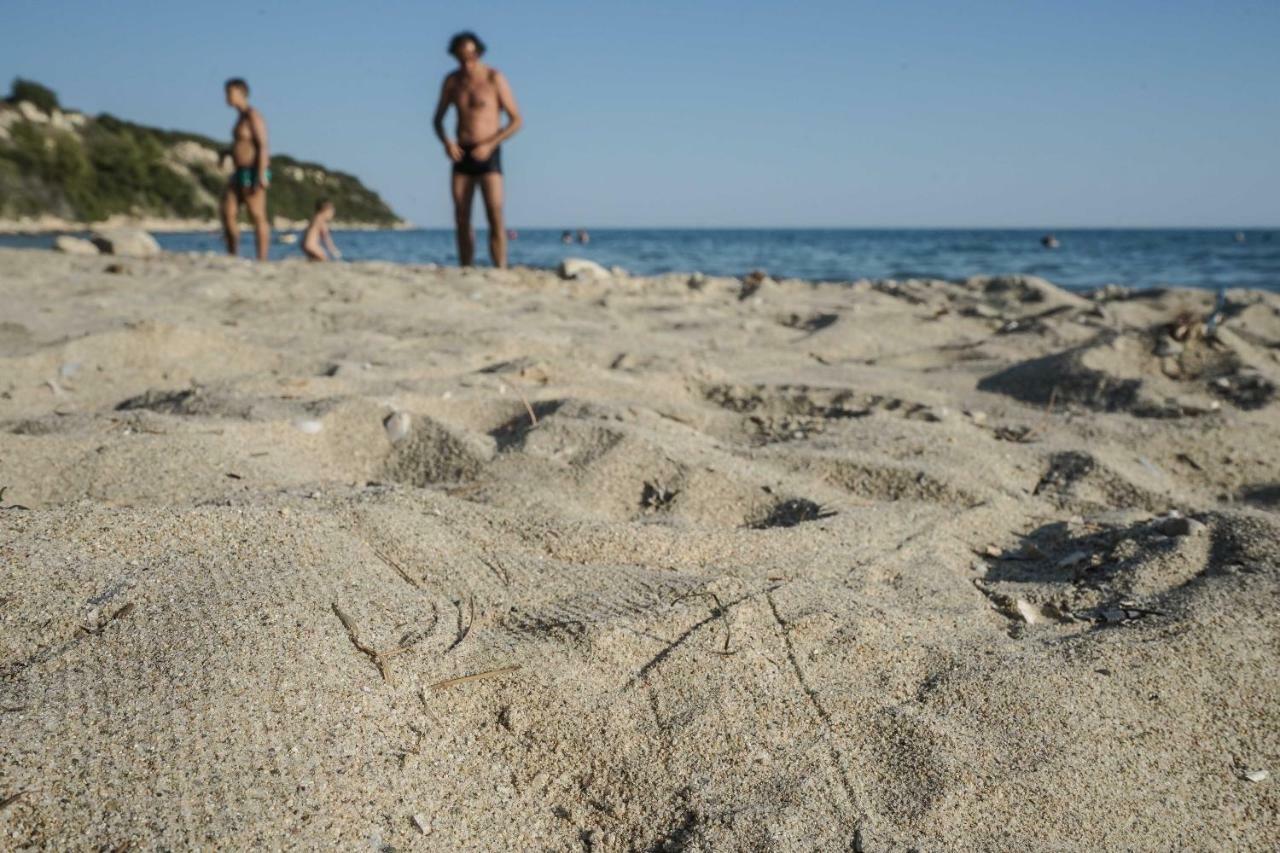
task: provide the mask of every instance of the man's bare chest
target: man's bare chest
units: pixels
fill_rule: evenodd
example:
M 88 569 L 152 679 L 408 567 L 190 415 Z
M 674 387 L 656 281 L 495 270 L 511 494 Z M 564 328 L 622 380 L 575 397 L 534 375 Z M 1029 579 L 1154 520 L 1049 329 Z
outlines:
M 481 112 L 497 109 L 497 95 L 496 88 L 487 81 L 476 81 L 474 82 L 464 82 L 457 87 L 454 98 L 455 105 L 461 110 L 469 112 Z

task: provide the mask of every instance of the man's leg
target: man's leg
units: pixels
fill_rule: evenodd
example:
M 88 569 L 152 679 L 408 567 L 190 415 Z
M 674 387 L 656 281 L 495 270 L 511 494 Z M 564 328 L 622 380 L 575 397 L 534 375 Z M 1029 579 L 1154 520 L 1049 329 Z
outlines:
M 236 191 L 228 185 L 223 195 L 221 207 L 221 216 L 223 225 L 224 239 L 228 253 L 233 256 L 237 256 L 239 249 L 239 230 L 237 221 L 239 204 Z
M 452 195 L 454 204 L 456 235 L 459 265 L 465 267 L 474 265 L 475 239 L 471 222 L 475 180 L 472 176 L 454 173 L 452 177 Z
M 481 187 L 484 199 L 489 226 L 489 246 L 491 259 L 495 267 L 504 269 L 507 265 L 507 240 L 504 216 L 503 177 L 500 173 L 488 173 L 481 178 Z
M 247 196 L 246 202 L 254 227 L 258 261 L 266 261 L 268 257 L 270 238 L 270 227 L 267 218 L 267 191 L 259 186 Z

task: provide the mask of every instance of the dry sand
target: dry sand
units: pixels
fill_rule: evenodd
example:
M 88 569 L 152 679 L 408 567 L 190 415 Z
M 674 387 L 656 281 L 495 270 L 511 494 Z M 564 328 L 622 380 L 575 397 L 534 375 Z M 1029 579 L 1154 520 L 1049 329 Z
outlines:
M 0 846 L 91 849 L 292 847 L 394 850 L 1235 850 L 1272 848 L 1280 835 L 1277 592 L 1280 579 L 1280 297 L 1232 291 L 1216 335 L 1205 336 L 1213 294 L 1173 291 L 1091 301 L 1031 279 L 813 285 L 680 277 L 564 282 L 547 272 L 430 270 L 382 264 L 264 266 L 199 256 L 125 262 L 0 250 Z

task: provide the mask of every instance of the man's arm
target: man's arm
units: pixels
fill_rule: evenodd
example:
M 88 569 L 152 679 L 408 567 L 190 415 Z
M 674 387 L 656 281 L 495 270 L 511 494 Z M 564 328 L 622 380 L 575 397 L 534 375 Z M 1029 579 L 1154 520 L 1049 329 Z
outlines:
M 329 226 L 327 224 L 323 226 L 322 236 L 327 249 L 331 258 L 336 259 L 341 258 L 341 253 L 337 248 L 332 238 Z
M 478 144 L 473 152 L 473 156 L 480 160 L 487 159 L 488 155 L 499 145 L 516 134 L 522 127 L 523 121 L 513 93 L 507 80 L 503 74 L 495 69 L 494 74 L 494 82 L 498 97 L 498 107 L 507 113 L 507 123 L 498 133 Z
M 268 186 L 267 171 L 270 165 L 270 159 L 268 133 L 265 121 L 257 110 L 251 110 L 250 115 L 250 124 L 258 149 L 257 167 L 258 171 L 258 184 L 264 188 Z
M 462 160 L 463 152 L 456 142 L 448 137 L 444 125 L 444 120 L 452 101 L 451 92 L 454 74 L 447 75 L 443 83 L 434 115 L 433 124 L 436 134 L 444 146 L 448 157 L 455 162 Z

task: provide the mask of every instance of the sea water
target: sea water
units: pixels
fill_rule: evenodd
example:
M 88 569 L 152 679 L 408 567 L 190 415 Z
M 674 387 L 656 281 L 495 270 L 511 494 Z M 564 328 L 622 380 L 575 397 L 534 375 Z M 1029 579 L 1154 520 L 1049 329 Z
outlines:
M 711 275 L 740 275 L 759 269 L 775 276 L 834 282 L 889 278 L 961 279 L 973 275 L 1030 273 L 1067 288 L 1082 289 L 1112 284 L 1141 288 L 1177 285 L 1208 288 L 1241 287 L 1280 290 L 1280 230 L 1190 229 L 1075 229 L 1054 231 L 1059 247 L 1050 249 L 1041 245 L 1042 229 L 619 229 L 591 228 L 589 244 L 563 244 L 560 229 L 519 229 L 510 243 L 510 264 L 552 268 L 566 257 L 583 257 L 639 275 L 698 271 Z M 403 263 L 456 264 L 453 232 L 441 228 L 394 231 L 337 231 L 334 236 L 346 260 L 379 260 Z M 165 250 L 189 252 L 221 251 L 221 236 L 215 232 L 156 234 Z M 0 236 L 0 245 L 49 247 L 51 236 Z M 297 245 L 273 244 L 272 258 L 300 257 Z M 477 230 L 477 260 L 487 264 L 487 233 Z M 252 237 L 245 233 L 241 253 L 252 254 Z

